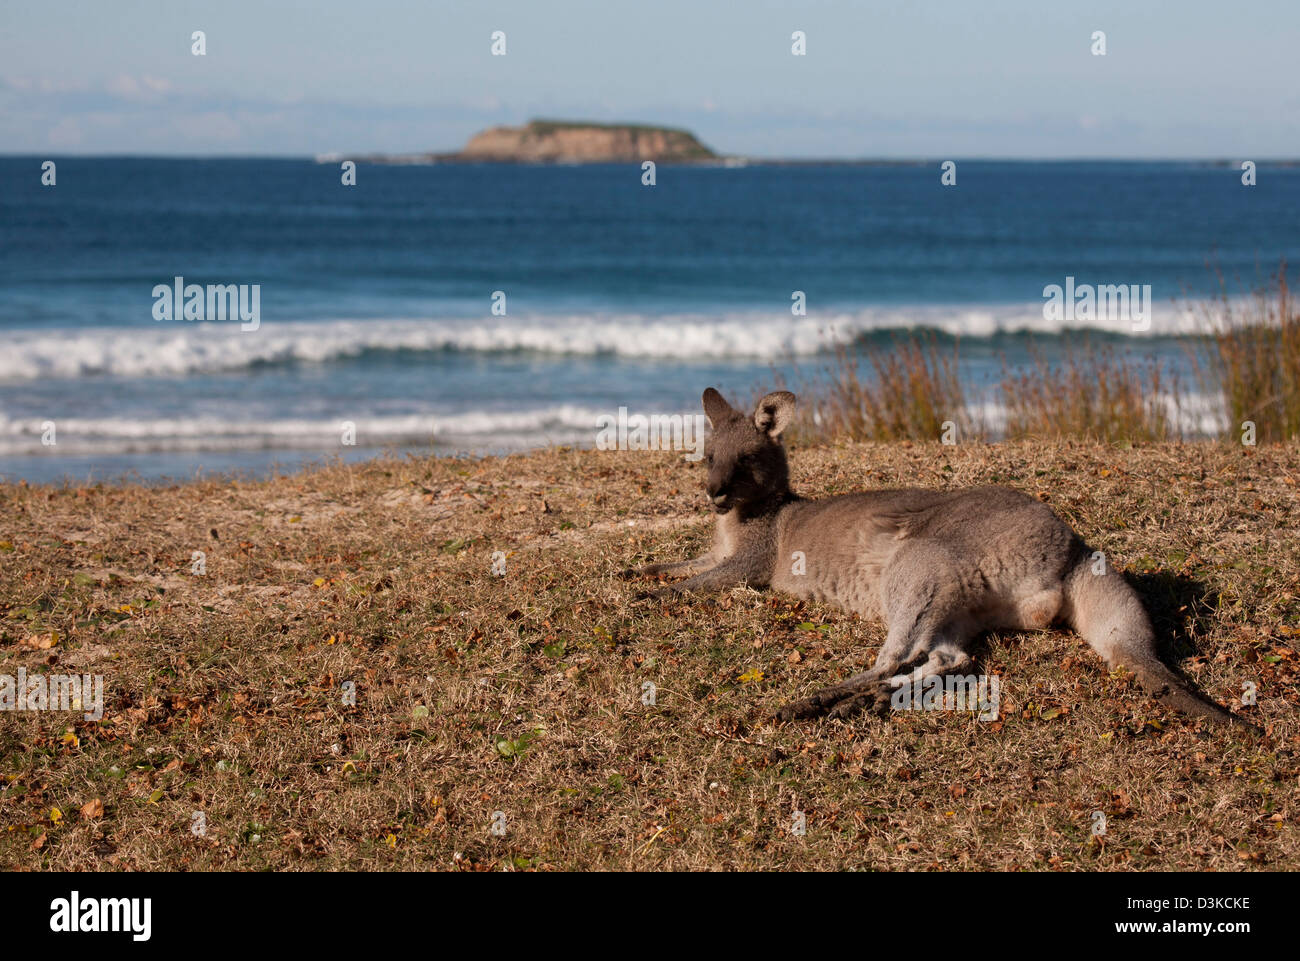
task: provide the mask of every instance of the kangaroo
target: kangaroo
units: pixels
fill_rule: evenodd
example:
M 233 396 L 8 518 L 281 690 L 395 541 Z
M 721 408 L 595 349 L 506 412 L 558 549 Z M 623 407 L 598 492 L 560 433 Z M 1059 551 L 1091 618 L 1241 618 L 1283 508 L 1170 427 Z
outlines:
M 990 486 L 955 491 L 884 489 L 812 500 L 793 493 L 781 435 L 792 419 L 797 398 L 787 390 L 766 394 L 750 417 L 733 408 L 715 388 L 703 392 L 703 409 L 714 430 L 704 450 L 708 471 L 705 487 L 716 522 L 712 550 L 700 557 L 675 563 L 650 564 L 627 574 L 683 574 L 688 578 L 647 593 L 654 596 L 747 585 L 832 604 L 885 622 L 888 636 L 872 668 L 780 708 L 778 721 L 821 715 L 845 718 L 860 710 L 887 708 L 894 688 L 936 675 L 965 674 L 972 665 L 969 645 L 978 634 L 993 629 L 1040 630 L 1060 621 L 1074 628 L 1111 666 L 1131 670 L 1147 693 L 1187 713 L 1254 729 L 1252 725 L 1200 696 L 1156 657 L 1153 629 L 1138 596 L 1119 573 L 1094 562 L 1092 549 L 1045 504 L 1008 487 Z

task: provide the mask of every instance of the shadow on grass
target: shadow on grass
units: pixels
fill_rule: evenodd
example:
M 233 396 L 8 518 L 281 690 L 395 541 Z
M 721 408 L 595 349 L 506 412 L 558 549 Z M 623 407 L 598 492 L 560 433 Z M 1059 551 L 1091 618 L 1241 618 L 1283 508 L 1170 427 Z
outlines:
M 1202 582 L 1183 574 L 1163 571 L 1143 574 L 1127 574 L 1126 579 L 1137 592 L 1148 612 L 1155 632 L 1158 656 L 1172 666 L 1183 659 L 1200 653 L 1196 639 L 1208 633 L 1213 608 L 1207 600 L 1211 590 Z

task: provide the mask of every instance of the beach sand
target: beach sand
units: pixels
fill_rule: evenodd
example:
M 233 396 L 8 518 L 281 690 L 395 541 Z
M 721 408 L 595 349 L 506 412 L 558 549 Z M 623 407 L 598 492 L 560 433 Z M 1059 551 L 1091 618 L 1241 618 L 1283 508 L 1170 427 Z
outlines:
M 764 720 L 783 703 L 869 664 L 884 638 L 881 626 L 838 610 L 745 589 L 679 601 L 632 601 L 641 586 L 615 576 L 629 564 L 688 556 L 708 542 L 698 467 L 673 454 L 551 450 L 499 459 L 386 459 L 251 482 L 204 482 L 168 487 L 0 487 L 0 674 L 103 674 L 104 719 L 52 712 L 0 714 L 0 867 L 8 869 L 714 869 L 1297 869 L 1300 543 L 1300 445 L 1245 448 L 1205 444 L 1120 448 L 1069 442 L 1060 444 L 831 446 L 792 452 L 795 488 L 814 496 L 875 486 L 1009 484 L 1045 499 L 1136 584 L 1156 623 L 1163 655 L 1221 703 L 1239 703 L 1244 685 L 1254 685 L 1258 705 L 1240 709 L 1267 730 L 1255 743 L 1166 712 L 1068 632 L 995 635 L 980 646 L 979 670 L 1000 677 L 1001 718 L 990 723 L 959 712 L 915 712 L 777 727 Z

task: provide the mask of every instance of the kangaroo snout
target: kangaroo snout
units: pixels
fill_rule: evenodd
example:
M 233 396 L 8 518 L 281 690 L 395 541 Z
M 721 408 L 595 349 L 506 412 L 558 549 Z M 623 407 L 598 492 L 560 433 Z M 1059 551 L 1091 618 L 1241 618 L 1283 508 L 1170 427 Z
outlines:
M 729 501 L 729 492 L 724 484 L 713 477 L 709 477 L 703 482 L 702 486 L 708 500 L 710 508 L 716 510 L 727 506 Z
M 712 509 L 718 512 L 724 512 L 729 508 L 731 492 L 728 485 L 724 479 L 718 476 L 716 471 L 710 470 L 710 476 L 703 482 L 703 487 Z

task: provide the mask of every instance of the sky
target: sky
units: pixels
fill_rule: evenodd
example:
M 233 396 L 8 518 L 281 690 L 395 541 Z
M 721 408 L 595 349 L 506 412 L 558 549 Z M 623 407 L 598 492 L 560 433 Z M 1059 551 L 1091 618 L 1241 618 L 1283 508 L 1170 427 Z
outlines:
M 778 3 L 767 0 L 511 0 L 222 0 L 208 3 L 185 0 L 0 0 L 0 154 L 313 155 L 323 153 L 442 151 L 458 149 L 478 129 L 540 117 L 682 126 L 720 153 L 791 158 L 1300 158 L 1300 99 L 1295 46 L 1300 36 L 1300 2 L 1272 0 L 1243 5 L 1211 0 L 931 0 Z M 493 31 L 506 33 L 506 56 L 491 55 Z M 806 56 L 791 55 L 792 32 L 806 34 Z M 192 55 L 192 33 L 205 32 L 206 55 Z M 1093 55 L 1094 31 L 1105 32 L 1106 55 Z

